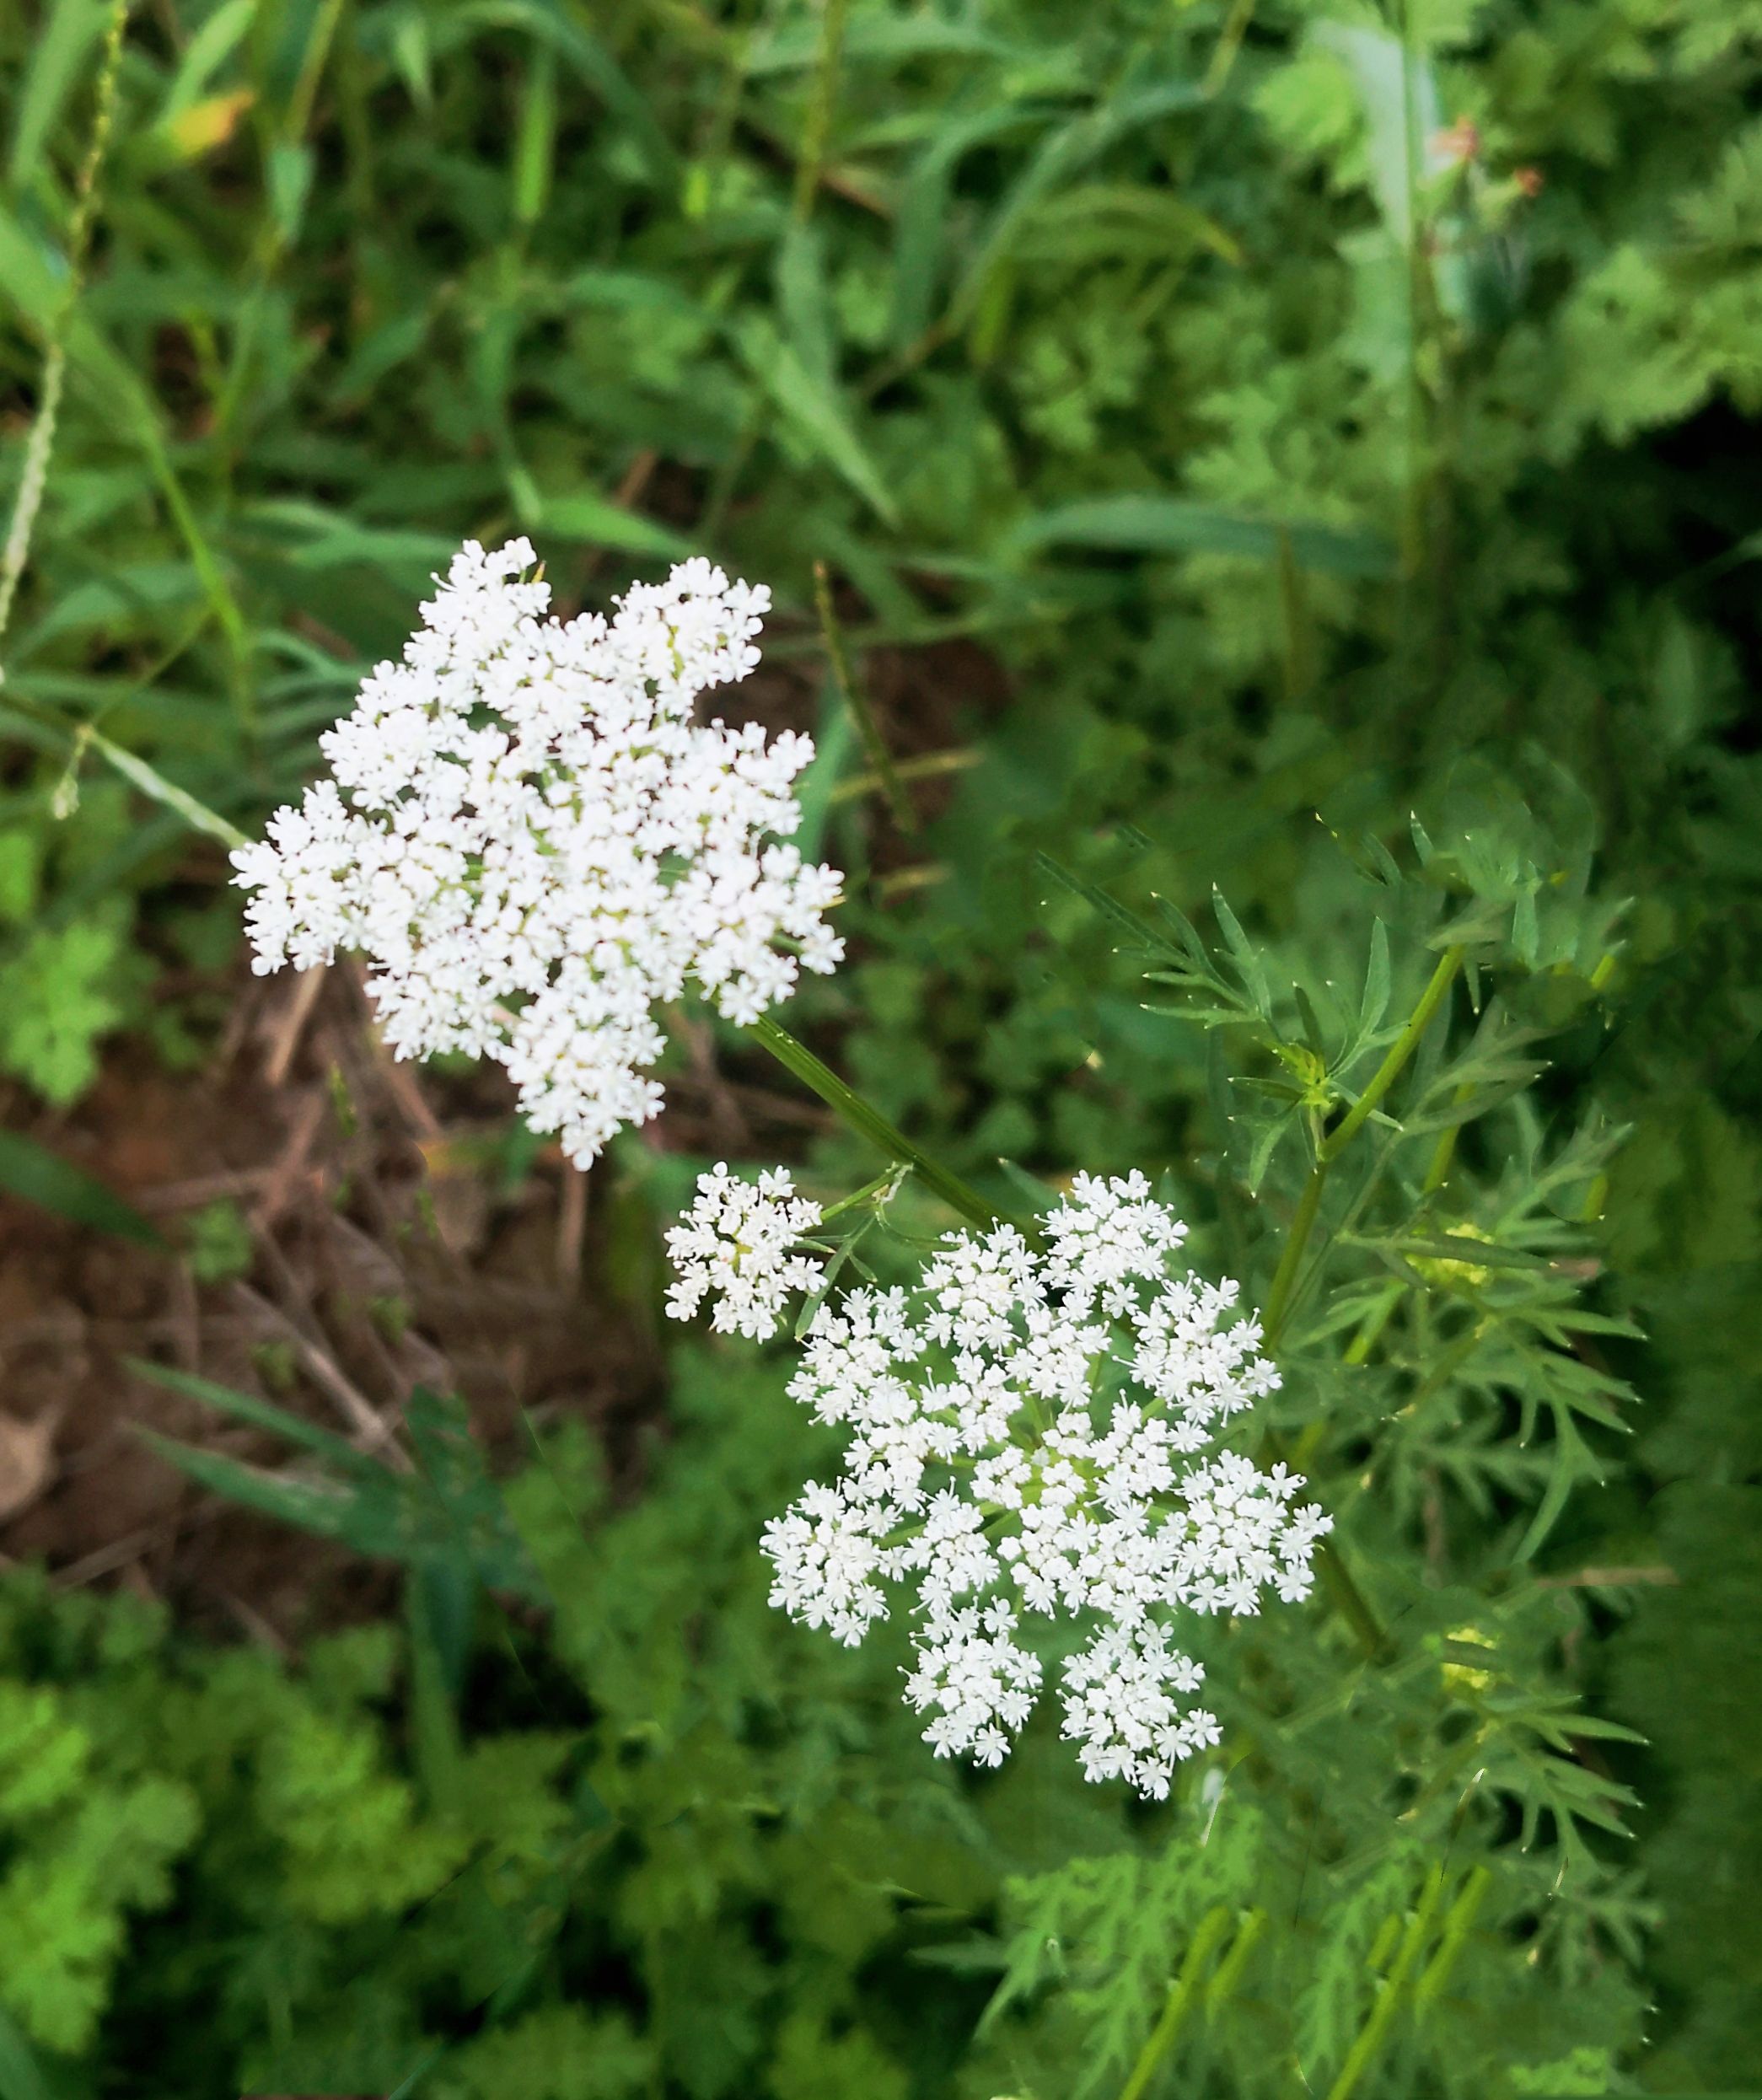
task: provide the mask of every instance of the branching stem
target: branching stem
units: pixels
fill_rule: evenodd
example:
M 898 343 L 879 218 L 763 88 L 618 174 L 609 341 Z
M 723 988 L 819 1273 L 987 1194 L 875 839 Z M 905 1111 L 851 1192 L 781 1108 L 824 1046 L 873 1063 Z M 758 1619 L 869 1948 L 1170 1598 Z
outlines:
M 1271 1286 L 1265 1320 L 1265 1341 L 1270 1351 L 1281 1336 L 1307 1246 L 1315 1225 L 1330 1169 L 1386 1096 L 1412 1056 L 1426 1029 L 1444 1002 L 1464 959 L 1464 948 L 1458 944 L 1445 950 L 1406 1023 L 1356 1103 L 1335 1130 L 1321 1138 L 1316 1147 L 1316 1163 L 1302 1194 Z
M 1422 1034 L 1442 1004 L 1463 964 L 1465 951 L 1461 945 L 1453 945 L 1441 955 L 1432 975 L 1400 1034 L 1356 1104 L 1335 1131 L 1324 1138 L 1319 1147 L 1319 1159 L 1325 1165 L 1338 1157 L 1382 1101 L 1417 1047 Z

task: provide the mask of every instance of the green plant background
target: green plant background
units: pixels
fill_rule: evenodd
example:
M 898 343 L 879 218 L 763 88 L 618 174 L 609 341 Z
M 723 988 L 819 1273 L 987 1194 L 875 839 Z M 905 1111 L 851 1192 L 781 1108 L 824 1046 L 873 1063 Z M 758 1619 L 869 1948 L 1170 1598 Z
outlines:
M 1229 1092 L 1203 1026 L 1155 1012 L 1097 894 L 1208 916 L 1217 884 L 1271 980 L 1268 1030 L 1295 1040 L 1292 983 L 1356 1004 L 1373 918 L 1388 920 L 1399 1015 L 1429 966 L 1406 819 L 1486 847 L 1454 889 L 1485 912 L 1529 1090 L 1468 1139 L 1452 1194 L 1488 1245 L 1571 1249 L 1596 1319 L 1413 1397 L 1489 1272 L 1426 1253 L 1376 1362 L 1287 1388 L 1404 1663 L 1366 1662 L 1318 1604 L 1215 1661 L 1251 1754 L 1153 1813 L 1123 1809 L 1037 1733 L 999 1778 L 963 1783 L 916 1743 L 884 1647 L 844 1657 L 767 1611 L 755 1534 L 815 1463 L 776 1361 L 733 1349 L 678 1352 L 663 1446 L 637 1504 L 608 1508 L 587 1440 L 565 1437 L 508 1489 L 549 1614 L 517 1620 L 479 1598 L 471 1641 L 436 1632 L 484 1570 L 405 1532 L 411 1614 L 298 1657 L 206 1649 L 136 1606 L 0 1582 L 0 2095 L 410 2091 L 456 2096 L 1076 2096 L 1120 2091 L 1163 2010 L 1188 1992 L 1152 2089 L 1209 2096 L 1731 2092 L 1759 2087 L 1762 1264 L 1757 423 L 1762 393 L 1762 12 L 1749 0 L 1413 0 L 1404 12 L 1234 0 L 723 5 L 685 0 L 142 0 L 126 35 L 90 278 L 72 312 L 56 453 L 0 685 L 0 1069 L 54 1104 L 77 1100 L 106 1052 L 200 1064 L 212 1017 L 146 991 L 168 955 L 212 968 L 237 940 L 232 900 L 189 901 L 186 814 L 75 741 L 83 723 L 246 830 L 312 768 L 314 741 L 460 538 L 529 532 L 572 603 L 698 549 L 775 589 L 777 654 L 819 664 L 810 577 L 824 560 L 849 590 L 852 653 L 964 642 L 1007 673 L 1007 704 L 966 698 L 948 647 L 941 737 L 971 761 L 905 879 L 828 687 L 806 829 L 848 873 L 855 963 L 793 1012 L 884 1109 L 966 1172 L 1170 1169 L 1205 1247 L 1265 1295 L 1300 1179 L 1290 1103 Z M 64 242 L 107 7 L 56 0 L 5 19 L 0 410 L 12 486 L 67 280 Z M 636 1144 L 604 1167 L 626 1220 L 623 1287 L 652 1293 L 654 1235 L 681 1188 Z M 1514 1404 L 1568 1356 L 1610 1392 L 1622 1430 L 1528 1429 Z M 1401 857 L 1393 892 L 1353 866 L 1371 837 Z M 815 1170 L 867 1176 L 854 1147 L 829 1146 Z

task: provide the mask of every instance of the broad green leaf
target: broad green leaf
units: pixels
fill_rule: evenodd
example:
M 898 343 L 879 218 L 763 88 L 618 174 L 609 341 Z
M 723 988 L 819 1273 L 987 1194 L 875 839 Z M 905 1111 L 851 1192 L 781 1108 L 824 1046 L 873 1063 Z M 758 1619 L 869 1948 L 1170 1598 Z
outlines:
M 895 215 L 894 263 L 889 336 L 895 348 L 902 350 L 922 335 L 932 321 L 937 277 L 947 245 L 953 182 L 961 158 L 971 149 L 1015 131 L 1048 122 L 1056 111 L 1007 105 L 982 109 L 951 120 L 939 128 L 912 168 L 903 185 Z
M 1170 954 L 1168 944 L 1158 932 L 1103 889 L 1075 874 L 1043 851 L 1037 851 L 1034 858 L 1036 869 L 1088 904 L 1118 932 L 1125 937 L 1130 946 L 1120 952 L 1142 952 L 1158 956 Z
M 1387 923 L 1380 918 L 1374 921 L 1371 934 L 1370 952 L 1358 1023 L 1360 1039 L 1367 1039 L 1381 1023 L 1390 996 L 1391 978 Z
M 1271 1002 L 1268 980 L 1259 953 L 1246 935 L 1220 889 L 1214 888 L 1211 900 L 1214 911 L 1237 969 L 1262 1017 L 1270 1018 Z
M 225 0 L 194 30 L 183 51 L 156 121 L 159 126 L 169 126 L 199 101 L 214 75 L 242 42 L 257 12 L 261 0 Z
M 3 2006 L 0 2006 L 0 2100 L 67 2100 L 67 2088 L 59 2080 L 51 2083 L 24 2031 Z
M 1411 246 L 1416 228 L 1416 191 L 1424 176 L 1426 147 L 1443 126 L 1437 81 L 1430 62 L 1389 31 L 1343 22 L 1321 21 L 1310 31 L 1317 43 L 1341 60 L 1352 78 L 1366 118 L 1372 186 L 1389 233 L 1403 250 Z
M 1008 250 L 1018 228 L 1045 196 L 1086 168 L 1131 131 L 1171 115 L 1203 107 L 1206 97 L 1198 82 L 1179 80 L 1130 88 L 1061 126 L 1044 142 L 1000 202 L 950 301 L 949 317 L 958 325 L 970 316 L 992 271 Z
M 784 342 L 766 320 L 755 314 L 737 338 L 750 369 L 798 439 L 840 475 L 890 527 L 899 522 L 897 508 L 858 436 L 841 391 L 811 372 L 792 345 Z
M 363 1480 L 352 1491 L 335 1485 L 311 1485 L 175 1440 L 143 1427 L 136 1431 L 153 1451 L 209 1491 L 280 1523 L 346 1544 L 362 1554 L 388 1558 L 400 1558 L 405 1539 L 401 1513 L 388 1474 L 384 1485 Z
M 1018 48 L 976 24 L 945 20 L 937 16 L 861 13 L 845 30 L 841 54 L 844 64 L 887 63 L 938 56 L 1007 58 Z M 822 45 L 818 26 L 810 22 L 792 22 L 759 36 L 744 58 L 744 72 L 753 79 L 814 67 Z

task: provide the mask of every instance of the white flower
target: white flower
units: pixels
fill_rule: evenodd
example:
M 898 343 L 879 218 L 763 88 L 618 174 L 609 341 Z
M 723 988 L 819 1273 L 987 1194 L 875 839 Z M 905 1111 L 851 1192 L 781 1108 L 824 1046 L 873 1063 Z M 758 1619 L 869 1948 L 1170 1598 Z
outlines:
M 1023 1614 L 1074 1624 L 1082 1644 L 1062 1662 L 1065 1726 L 1090 1780 L 1124 1779 L 1150 1797 L 1165 1795 L 1175 1763 L 1219 1739 L 1216 1718 L 1184 1701 L 1202 1682 L 1201 1667 L 1172 1643 L 1172 1614 L 1256 1614 L 1267 1592 L 1292 1602 L 1308 1593 L 1313 1548 L 1331 1522 L 1315 1505 L 1295 1506 L 1302 1480 L 1214 1445 L 1221 1428 L 1279 1383 L 1253 1319 L 1233 1319 L 1238 1286 L 1207 1283 L 1173 1267 L 1186 1230 L 1137 1174 L 1113 1182 L 1078 1176 L 1070 1196 L 1045 1219 L 1044 1252 L 1009 1227 L 948 1237 L 911 1292 L 857 1290 L 816 1313 L 791 1391 L 823 1421 L 849 1431 L 841 1478 L 814 1487 L 765 1533 L 777 1605 L 853 1644 L 887 1611 L 888 1583 L 916 1590 L 917 1662 L 905 1689 L 936 1751 L 996 1764 L 1025 1721 L 1042 1680 L 1039 1657 L 1018 1638 Z
M 674 1319 L 690 1319 L 707 1296 L 716 1299 L 711 1325 L 717 1330 L 762 1340 L 775 1333 L 789 1297 L 819 1288 L 823 1272 L 817 1260 L 790 1252 L 793 1244 L 819 1225 L 820 1206 L 795 1195 L 791 1174 L 782 1168 L 762 1174 L 757 1186 L 738 1179 L 721 1163 L 699 1178 L 693 1206 L 665 1236 L 676 1276 L 667 1299 L 667 1310 Z
M 727 1017 L 745 1023 L 791 993 L 801 969 L 830 972 L 843 949 L 822 918 L 841 879 L 782 842 L 800 822 L 792 784 L 813 755 L 807 738 L 690 719 L 699 694 L 748 674 L 767 596 L 700 560 L 680 565 L 663 585 L 632 587 L 612 618 L 547 619 L 549 586 L 520 579 L 535 557 L 524 539 L 491 554 L 467 542 L 397 663 L 380 664 L 363 684 L 354 712 L 320 739 L 332 773 L 270 819 L 266 841 L 234 854 L 260 972 L 327 963 L 340 948 L 365 953 L 386 1039 L 400 1056 L 459 1048 L 508 1066 L 528 1120 L 585 1165 L 619 1128 L 655 1114 L 662 1091 L 646 1074 L 664 1045 L 653 1010 L 693 985 Z

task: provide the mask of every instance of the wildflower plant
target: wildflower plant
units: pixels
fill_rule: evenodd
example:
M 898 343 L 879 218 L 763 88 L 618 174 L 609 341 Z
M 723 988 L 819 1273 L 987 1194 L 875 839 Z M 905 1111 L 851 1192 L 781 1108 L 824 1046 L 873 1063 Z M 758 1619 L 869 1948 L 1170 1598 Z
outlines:
M 1017 2060 L 1051 2066 L 1044 2089 L 1137 2100 L 1178 2062 L 1217 2070 L 1221 2090 L 1274 2097 L 1281 2065 L 1326 2065 L 1337 2100 L 1400 2057 L 1396 2019 L 1413 2012 L 1420 2091 L 1455 2093 L 1455 2024 L 1437 2014 L 1460 1969 L 1486 2005 L 1558 2008 L 1513 1950 L 1555 1976 L 1602 1976 L 1577 2036 L 1618 2034 L 1642 1904 L 1601 1846 L 1620 1834 L 1630 1794 L 1608 1768 L 1582 1753 L 1630 1733 L 1562 1691 L 1550 1657 L 1582 1608 L 1526 1575 L 1577 1490 L 1598 1478 L 1629 1390 L 1599 1351 L 1633 1331 L 1587 1302 L 1586 1224 L 1600 1203 L 1613 1135 L 1550 1129 L 1535 1104 L 1542 1044 L 1594 1025 L 1622 952 L 1622 909 L 1590 888 L 1590 843 L 1568 790 L 1468 775 L 1399 860 L 1380 838 L 1317 842 L 1351 899 L 1327 937 L 1335 975 L 1249 932 L 1220 895 L 1209 939 L 1167 900 L 1128 901 L 1061 862 L 1038 865 L 1049 924 L 1089 955 L 1101 925 L 1137 974 L 1149 1025 L 1183 1047 L 1209 1039 L 1206 1113 L 1215 1150 L 1199 1150 L 1180 1181 L 1215 1193 L 1203 1233 L 1142 1168 L 1081 1165 L 1055 1185 L 1017 1170 L 966 1179 L 939 1148 L 900 1130 L 766 1010 L 744 1034 L 831 1108 L 885 1171 L 849 1195 L 821 1181 L 837 1156 L 795 1170 L 720 1163 L 668 1233 L 669 1312 L 723 1335 L 782 1344 L 800 1449 L 781 1417 L 755 1421 L 733 1472 L 712 1461 L 704 1506 L 736 1526 L 747 1603 L 781 1630 L 731 1624 L 715 1696 L 726 1714 L 801 1697 L 815 1792 L 825 1744 L 902 1727 L 928 1742 L 920 1783 L 959 1763 L 1101 1782 L 1076 1794 L 1170 1819 L 1150 1850 L 1080 1854 L 1005 1881 L 976 1964 L 1000 1977 L 974 2042 L 997 2089 L 1036 2090 Z M 600 1685 L 602 1623 L 628 1569 L 596 1600 L 568 1597 L 570 1549 L 519 1546 L 486 1482 L 470 1494 L 475 1528 L 467 1580 L 554 1603 L 597 1703 L 642 1714 L 695 1711 L 699 1662 L 647 1645 Z M 350 1453 L 343 1504 L 321 1496 L 322 1520 L 430 1490 Z M 182 1462 L 262 1508 L 291 1507 L 250 1469 L 197 1453 Z M 1435 1581 L 1403 1587 L 1392 1532 L 1417 1526 L 1440 1543 Z M 1497 1551 L 1471 1566 L 1450 1560 L 1458 1503 L 1500 1526 Z M 1496 2046 L 1550 2078 L 1553 2028 L 1515 2028 Z M 1238 2005 L 1277 2007 L 1270 2054 Z M 726 663 L 744 636 L 723 611 L 712 641 Z M 1303 1909 L 1322 1906 L 1326 1958 L 1313 1958 Z M 407 1542 L 439 1535 L 433 1512 L 395 1527 Z M 1346 988 L 1343 943 L 1362 956 L 1362 989 Z M 786 1669 L 779 1611 L 803 1624 Z
M 200 1715 L 164 1671 L 120 1699 L 89 1657 L 48 1761 L 63 1773 L 47 1818 L 13 1802 L 0 1942 L 36 1950 L 0 1998 L 41 2039 L 46 1978 L 126 2078 L 154 2026 L 191 2089 L 392 2091 L 418 2076 L 442 2100 L 603 2086 L 608 2093 L 1512 2100 L 1754 2084 L 1754 1804 L 1741 1671 L 1754 1663 L 1754 742 L 1743 416 L 1755 408 L 1755 42 L 1726 0 L 1407 12 L 1099 9 L 1074 46 L 1056 10 L 1007 8 L 984 29 L 894 1 L 560 29 L 553 9 L 131 8 L 117 0 L 89 101 L 79 57 L 105 8 L 26 9 L 0 35 L 18 86 L 5 216 L 18 500 L 0 559 L 0 631 L 37 524 L 40 572 L 19 594 L 4 712 L 15 754 L 0 824 L 0 1068 L 61 1101 L 91 1084 L 104 1036 L 135 1026 L 141 927 L 158 959 L 166 848 L 183 826 L 241 846 L 232 821 L 334 717 L 386 594 L 497 511 L 598 545 L 663 545 L 639 506 L 651 467 L 707 492 L 689 529 L 734 569 L 801 578 L 834 553 L 889 638 L 977 632 L 1016 681 L 1017 701 L 906 908 L 862 924 L 880 953 L 846 1010 L 850 1067 L 873 1075 L 867 1102 L 784 1032 L 770 1003 L 743 1024 L 893 1165 L 884 1191 L 831 1143 L 798 1162 L 788 1190 L 726 1179 L 686 1222 L 677 1302 L 726 1333 L 776 1334 L 798 1295 L 794 1347 L 675 1353 L 671 1421 L 642 1495 L 597 1506 L 567 1434 L 509 1493 L 543 1548 L 540 1595 L 408 1416 L 420 1465 L 310 1446 L 325 1491 L 250 1474 L 259 1507 L 403 1555 L 455 1609 L 412 1613 L 411 1728 L 389 1646 L 358 1731 L 290 1724 L 226 1656 Z M 928 1335 L 944 1226 L 970 1246 L 1013 1228 L 1044 1275 L 1046 1216 L 1143 1163 L 1194 1230 L 1141 1302 L 1190 1259 L 1241 1282 L 1278 1383 L 1174 1462 L 1305 1474 L 1335 1528 L 1308 1556 L 1319 1595 L 1259 1614 L 1156 1607 L 1183 1630 L 1221 1736 L 1168 1775 L 1169 1800 L 1077 1786 L 1056 1711 L 1077 1619 L 1023 1605 L 1007 1571 L 953 1610 L 1009 1609 L 1046 1698 L 996 1773 L 922 1754 L 900 1664 L 927 1625 L 927 1566 L 879 1586 L 892 1603 L 854 1649 L 766 1605 L 756 1532 L 813 1472 L 833 1485 L 868 1431 L 824 1422 L 807 1366 L 857 1306 L 899 1286 L 914 1356 L 888 1373 L 932 1427 L 959 1352 Z M 601 974 L 516 1077 L 579 1157 L 598 1127 L 650 1108 L 662 1007 L 633 988 L 624 936 L 491 996 L 486 1054 L 510 1061 L 521 1022 L 567 972 Z M 1588 891 L 1584 857 L 1483 808 L 1448 841 L 1433 820 L 1448 754 L 1524 734 L 1574 765 L 1600 805 L 1623 879 L 1645 894 L 1631 959 Z M 561 1667 L 581 1689 L 567 1743 L 524 1724 L 464 1775 L 454 1729 L 485 1720 L 486 1671 L 449 1711 L 423 1622 L 464 1659 L 462 1597 L 520 1594 L 533 1609 L 513 1632 L 547 1695 Z M 126 1793 L 160 1751 L 201 1798 L 208 1864 L 154 1895 Z M 907 784 L 982 755 L 916 752 L 898 771 L 860 717 L 867 785 L 846 776 L 799 830 L 860 869 L 864 793 L 911 833 Z M 1598 1496 L 1628 1410 L 1625 1302 L 1647 1314 L 1648 1455 Z M 363 947 L 393 1018 L 411 926 L 413 985 L 448 959 L 425 892 L 390 960 Z M 1620 1837 L 1630 1781 L 1650 1769 L 1644 1853 L 1671 1923 L 1641 1951 L 1652 1913 Z M 108 277 L 75 320 L 112 100 L 126 149 L 104 186 Z M 1136 1383 L 1126 1314 L 1093 1360 L 1091 1437 Z M 1367 888 L 1310 833 L 1313 798 L 1376 836 Z M 41 1768 L 34 1675 L 69 1645 L 34 1635 L 4 1673 Z M 1574 1689 L 1608 1687 L 1656 1744 L 1643 1760 Z M 1150 892 L 1228 884 L 1201 934 Z M 377 1534 L 368 1513 L 449 1482 L 448 1506 Z M 124 1915 L 176 1899 L 174 1930 L 121 1952 Z M 8 2033 L 15 2083 L 82 2082 Z M 621 1219 L 655 1184 L 636 1147 L 615 1157 Z M 529 1851 L 529 1908 L 501 1913 L 508 1842 Z M 379 1775 L 416 1757 L 420 1836 Z M 1025 1404 L 998 1448 L 1029 1456 L 1050 1432 Z M 1604 1100 L 1641 1124 L 1613 1176 Z M 213 1812 L 236 1783 L 261 1796 L 248 1825 Z M 970 1500 L 979 1460 L 925 1469 Z M 247 2041 L 261 2002 L 294 2054 Z M 396 833 L 333 775 L 352 823 Z M 1057 1184 L 1026 1198 L 998 1150 Z

